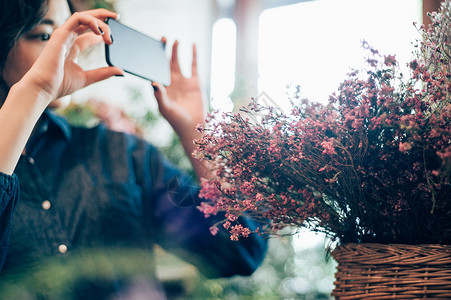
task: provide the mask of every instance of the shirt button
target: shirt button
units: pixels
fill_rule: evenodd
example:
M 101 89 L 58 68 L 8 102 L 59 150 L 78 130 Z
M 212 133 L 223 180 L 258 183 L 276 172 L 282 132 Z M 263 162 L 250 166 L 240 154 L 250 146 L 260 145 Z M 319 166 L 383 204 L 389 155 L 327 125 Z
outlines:
M 51 206 L 51 202 L 47 200 L 43 201 L 41 205 L 44 210 L 49 210 Z
M 28 159 L 29 163 L 33 165 L 35 162 L 33 158 L 29 157 Z
M 68 249 L 66 245 L 64 244 L 60 244 L 58 247 L 58 251 L 62 254 L 65 254 L 66 253 Z

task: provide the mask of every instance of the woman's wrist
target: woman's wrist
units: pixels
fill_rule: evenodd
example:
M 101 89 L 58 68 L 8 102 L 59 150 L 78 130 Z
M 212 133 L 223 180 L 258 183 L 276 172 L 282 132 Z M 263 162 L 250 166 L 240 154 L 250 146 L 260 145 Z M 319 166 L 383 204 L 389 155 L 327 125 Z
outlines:
M 27 95 L 23 100 L 27 101 L 30 104 L 36 106 L 41 106 L 44 110 L 56 97 L 47 92 L 32 80 L 26 75 L 22 79 L 12 86 L 9 95 L 11 92 L 22 95 Z
M 3 105 L 0 110 L 0 127 L 2 133 L 0 137 L 0 171 L 6 174 L 12 174 L 23 150 L 31 134 L 33 129 L 47 105 L 49 99 L 38 90 L 31 88 L 25 84 L 25 82 L 20 81 L 12 86 Z
M 196 126 L 189 126 L 181 133 L 177 132 L 178 135 L 185 152 L 189 159 L 198 178 L 200 179 L 204 178 L 205 179 L 213 178 L 213 174 L 209 165 L 209 164 L 204 161 L 201 161 L 194 157 L 193 158 L 193 154 L 197 149 L 197 145 L 196 147 L 195 141 L 201 138 L 202 134 L 197 130 Z

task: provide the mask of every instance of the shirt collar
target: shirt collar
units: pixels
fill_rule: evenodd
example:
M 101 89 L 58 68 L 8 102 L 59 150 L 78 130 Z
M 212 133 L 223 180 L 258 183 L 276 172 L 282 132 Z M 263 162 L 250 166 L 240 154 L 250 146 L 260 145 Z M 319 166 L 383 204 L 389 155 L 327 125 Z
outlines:
M 68 140 L 71 138 L 71 129 L 69 124 L 67 120 L 61 116 L 57 115 L 52 109 L 47 108 L 44 112 L 42 117 L 48 121 L 48 126 L 53 128 L 61 132 L 62 136 Z

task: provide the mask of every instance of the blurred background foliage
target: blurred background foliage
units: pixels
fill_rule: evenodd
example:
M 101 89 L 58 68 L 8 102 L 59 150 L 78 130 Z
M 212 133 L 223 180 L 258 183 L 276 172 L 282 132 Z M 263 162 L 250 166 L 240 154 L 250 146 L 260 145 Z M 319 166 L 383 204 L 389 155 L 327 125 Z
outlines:
M 71 0 L 71 2 L 76 10 L 94 9 L 103 8 L 110 10 L 115 11 L 116 5 L 116 0 Z
M 259 268 L 251 277 L 242 277 L 238 276 L 228 279 L 207 279 L 201 280 L 194 290 L 190 292 L 188 299 L 206 299 L 210 300 L 223 299 L 249 300 L 300 299 L 306 300 L 321 299 L 332 299 L 330 295 L 333 287 L 333 275 L 335 271 L 335 262 L 325 258 L 324 247 L 319 244 L 301 249 L 293 248 L 292 237 L 286 237 L 278 239 L 270 239 L 269 244 L 269 250 L 263 264 Z

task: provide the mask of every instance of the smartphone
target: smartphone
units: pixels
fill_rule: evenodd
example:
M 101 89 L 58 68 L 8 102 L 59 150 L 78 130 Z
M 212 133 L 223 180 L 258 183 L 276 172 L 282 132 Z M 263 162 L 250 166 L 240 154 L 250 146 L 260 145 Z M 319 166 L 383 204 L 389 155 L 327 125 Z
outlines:
M 166 55 L 165 44 L 161 41 L 157 40 L 120 23 L 114 19 L 109 18 L 105 21 L 110 27 L 113 45 L 106 45 L 105 50 L 107 65 L 120 67 L 126 72 L 148 80 L 158 82 L 166 86 L 170 85 L 171 81 L 169 60 Z

